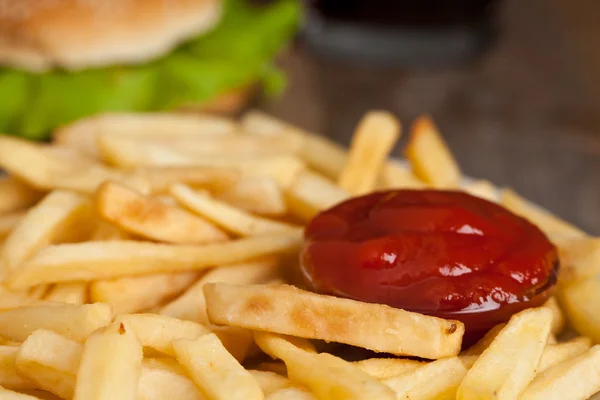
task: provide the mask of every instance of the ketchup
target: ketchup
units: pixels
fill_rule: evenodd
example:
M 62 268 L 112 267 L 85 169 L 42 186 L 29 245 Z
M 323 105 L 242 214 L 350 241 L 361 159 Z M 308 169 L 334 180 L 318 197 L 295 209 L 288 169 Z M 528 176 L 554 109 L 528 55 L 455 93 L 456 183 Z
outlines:
M 511 315 L 526 308 L 542 305 L 548 298 L 555 283 L 559 265 L 557 249 L 535 225 L 492 202 L 461 192 L 429 190 L 395 190 L 375 193 L 351 199 L 317 215 L 307 227 L 302 255 L 301 272 L 306 285 L 316 292 L 382 304 L 439 317 L 459 320 L 465 323 L 467 342 L 475 340 L 496 324 L 507 321 Z

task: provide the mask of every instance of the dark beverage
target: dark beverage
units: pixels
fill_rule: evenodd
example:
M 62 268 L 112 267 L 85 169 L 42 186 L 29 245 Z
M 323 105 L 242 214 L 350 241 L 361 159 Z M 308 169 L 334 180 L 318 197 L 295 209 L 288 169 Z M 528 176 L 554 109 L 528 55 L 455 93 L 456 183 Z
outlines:
M 441 61 L 459 61 L 475 54 L 486 45 L 491 37 L 496 0 L 412 0 L 313 0 L 308 2 L 309 8 L 309 16 L 305 32 L 307 41 L 315 51 L 325 55 L 385 62 L 398 62 L 408 64 L 433 63 Z

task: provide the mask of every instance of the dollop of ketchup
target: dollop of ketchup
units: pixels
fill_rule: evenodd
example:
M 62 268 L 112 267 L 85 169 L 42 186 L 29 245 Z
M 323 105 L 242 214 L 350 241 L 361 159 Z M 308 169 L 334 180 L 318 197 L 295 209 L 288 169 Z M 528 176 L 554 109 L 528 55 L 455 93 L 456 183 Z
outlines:
M 473 342 L 496 324 L 507 321 L 511 315 L 526 308 L 540 306 L 547 300 L 556 281 L 559 264 L 557 249 L 535 225 L 494 203 L 462 192 L 430 190 L 395 190 L 375 193 L 351 199 L 317 215 L 307 226 L 301 260 L 301 274 L 307 287 L 316 292 L 381 304 L 464 322 L 466 329 L 465 342 Z

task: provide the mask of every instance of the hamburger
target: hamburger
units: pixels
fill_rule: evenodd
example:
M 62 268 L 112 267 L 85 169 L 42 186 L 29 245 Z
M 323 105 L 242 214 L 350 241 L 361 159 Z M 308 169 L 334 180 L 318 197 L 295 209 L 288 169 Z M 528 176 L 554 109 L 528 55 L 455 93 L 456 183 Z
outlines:
M 53 128 L 85 116 L 110 111 L 144 111 L 188 108 L 233 111 L 242 106 L 258 82 L 268 94 L 280 90 L 286 80 L 272 62 L 273 58 L 296 31 L 301 8 L 299 0 L 279 0 L 258 4 L 245 0 L 0 0 L 0 132 L 36 139 L 46 139 Z

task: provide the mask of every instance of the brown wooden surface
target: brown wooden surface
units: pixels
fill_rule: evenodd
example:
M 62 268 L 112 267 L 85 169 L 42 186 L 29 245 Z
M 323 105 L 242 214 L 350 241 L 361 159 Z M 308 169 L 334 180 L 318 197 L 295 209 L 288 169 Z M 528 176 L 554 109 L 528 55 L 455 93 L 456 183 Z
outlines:
M 458 68 L 438 70 L 416 70 L 367 68 L 332 60 L 319 59 L 299 45 L 282 57 L 282 64 L 289 72 L 291 84 L 283 98 L 262 106 L 266 110 L 310 130 L 316 131 L 347 144 L 354 126 L 365 111 L 376 107 L 396 112 L 406 128 L 413 118 L 423 112 L 433 115 L 466 174 L 491 180 L 497 184 L 511 186 L 524 195 L 594 234 L 600 234 L 600 47 L 600 0 L 508 0 L 499 15 L 502 28 L 498 42 L 478 61 Z

